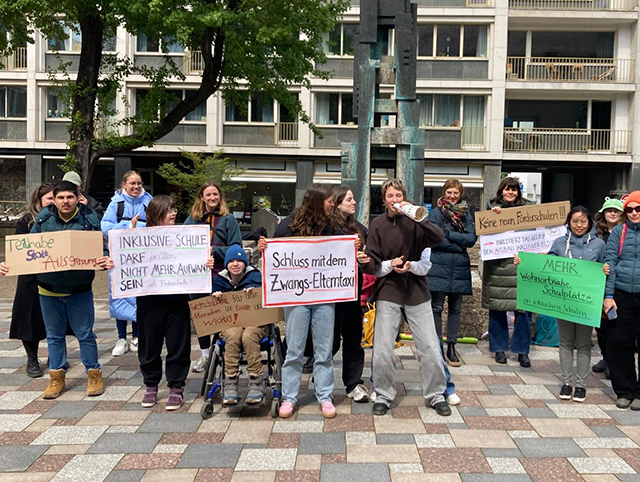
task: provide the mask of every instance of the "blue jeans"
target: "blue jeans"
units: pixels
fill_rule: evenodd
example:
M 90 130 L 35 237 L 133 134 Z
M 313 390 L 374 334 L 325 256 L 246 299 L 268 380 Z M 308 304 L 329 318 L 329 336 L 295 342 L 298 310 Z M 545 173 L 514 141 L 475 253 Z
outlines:
M 314 359 L 313 374 L 316 397 L 319 402 L 330 401 L 334 385 L 333 359 L 332 354 L 335 308 L 335 304 L 320 304 L 289 307 L 285 307 L 287 352 L 282 371 L 282 394 L 285 401 L 296 403 L 299 392 L 305 346 L 310 326 L 311 328 L 314 353 Z
M 531 312 L 515 311 L 515 325 L 510 348 L 509 345 L 509 338 L 507 318 L 507 312 L 493 310 L 489 310 L 489 330 L 490 352 L 504 352 L 510 349 L 513 352 L 519 354 L 528 354 L 531 340 Z
M 451 395 L 455 393 L 455 384 L 452 382 L 450 372 L 445 361 L 444 357 L 443 355 L 442 360 L 442 361 L 444 368 L 446 379 L 446 388 L 443 395 L 446 398 Z
M 40 303 L 46 330 L 49 355 L 49 368 L 53 370 L 62 369 L 66 361 L 66 343 L 67 323 L 71 326 L 78 339 L 82 362 L 86 370 L 100 368 L 96 338 L 93 329 L 95 316 L 93 302 L 93 292 L 89 291 L 84 293 L 74 294 L 64 297 L 57 297 L 40 295 Z

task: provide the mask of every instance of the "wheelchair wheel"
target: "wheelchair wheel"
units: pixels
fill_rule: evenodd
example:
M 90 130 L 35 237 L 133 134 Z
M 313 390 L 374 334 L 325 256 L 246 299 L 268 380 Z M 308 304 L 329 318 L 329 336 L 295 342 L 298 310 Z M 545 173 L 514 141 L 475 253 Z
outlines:
M 203 379 L 202 394 L 206 403 L 213 398 L 217 390 L 221 390 L 222 380 L 222 359 L 217 350 L 212 353 L 211 360 L 206 372 L 207 376 Z
M 272 418 L 277 418 L 279 413 L 280 405 L 280 401 L 278 398 L 274 398 L 271 405 L 271 409 L 270 411 Z
M 202 419 L 206 420 L 212 417 L 214 412 L 213 400 L 209 400 L 202 405 L 200 412 Z

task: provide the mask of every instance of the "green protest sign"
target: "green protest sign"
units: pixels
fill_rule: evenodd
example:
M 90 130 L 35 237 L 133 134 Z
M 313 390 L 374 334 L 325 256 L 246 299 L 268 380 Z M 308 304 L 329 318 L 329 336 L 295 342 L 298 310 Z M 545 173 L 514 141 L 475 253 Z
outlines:
M 602 270 L 602 264 L 590 261 L 522 252 L 518 253 L 521 260 L 517 270 L 517 309 L 543 314 L 589 326 L 599 327 L 602 309 L 606 276 Z

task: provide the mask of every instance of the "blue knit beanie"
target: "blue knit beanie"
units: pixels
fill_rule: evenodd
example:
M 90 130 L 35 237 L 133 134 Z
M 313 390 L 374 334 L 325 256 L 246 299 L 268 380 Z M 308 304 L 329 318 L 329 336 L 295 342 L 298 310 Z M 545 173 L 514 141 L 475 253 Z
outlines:
M 248 260 L 245 251 L 240 245 L 236 244 L 229 247 L 225 256 L 224 265 L 225 269 L 229 263 L 234 260 L 239 260 L 245 263 L 245 267 L 248 266 Z

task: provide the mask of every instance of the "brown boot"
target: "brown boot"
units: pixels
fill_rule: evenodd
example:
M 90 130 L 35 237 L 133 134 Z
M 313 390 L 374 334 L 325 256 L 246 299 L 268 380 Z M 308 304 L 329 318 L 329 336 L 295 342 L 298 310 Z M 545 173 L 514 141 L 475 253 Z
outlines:
M 104 385 L 102 377 L 102 373 L 100 369 L 88 369 L 88 377 L 87 396 L 95 396 L 100 395 L 104 393 Z
M 55 370 L 49 370 L 50 381 L 48 386 L 43 393 L 43 399 L 54 399 L 58 398 L 65 387 L 65 371 L 62 369 Z

